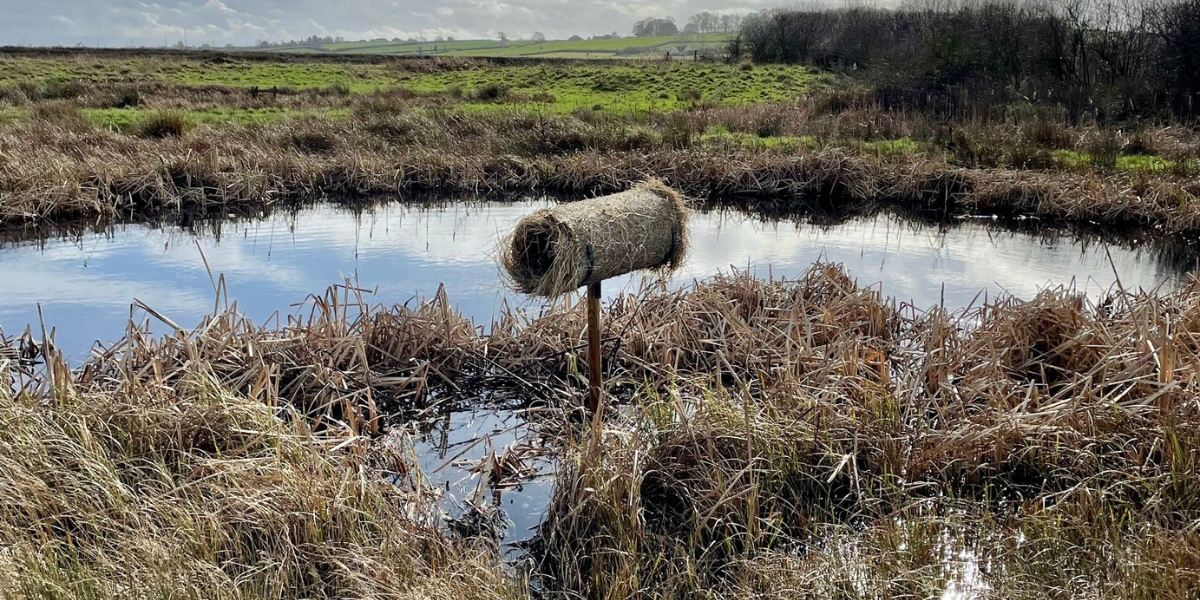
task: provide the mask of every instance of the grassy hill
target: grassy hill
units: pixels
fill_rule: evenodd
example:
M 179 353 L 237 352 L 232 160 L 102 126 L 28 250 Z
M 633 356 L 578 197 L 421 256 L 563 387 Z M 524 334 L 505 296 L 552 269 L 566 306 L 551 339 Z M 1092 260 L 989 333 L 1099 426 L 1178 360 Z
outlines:
M 695 52 L 721 51 L 729 34 L 684 34 L 675 36 L 639 37 L 588 40 L 533 42 L 521 40 L 502 42 L 498 40 L 463 40 L 443 42 L 351 42 L 318 46 L 300 46 L 275 49 L 279 52 L 327 53 L 332 54 L 425 55 L 492 57 L 542 57 L 602 59 L 607 58 L 658 58 L 666 54 L 691 56 Z

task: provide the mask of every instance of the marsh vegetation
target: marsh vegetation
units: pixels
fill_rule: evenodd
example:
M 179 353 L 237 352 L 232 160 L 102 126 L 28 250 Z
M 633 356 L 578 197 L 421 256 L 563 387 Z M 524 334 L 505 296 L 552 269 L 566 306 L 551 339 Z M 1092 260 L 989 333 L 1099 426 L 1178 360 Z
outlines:
M 520 595 L 520 586 L 480 543 L 456 537 L 420 519 L 436 495 L 412 482 L 395 487 L 382 480 L 411 473 L 411 457 L 388 455 L 370 437 L 394 413 L 433 401 L 471 401 L 472 389 L 512 390 L 544 433 L 555 436 L 562 465 L 554 501 L 530 555 L 539 588 L 575 596 L 625 597 L 632 594 L 771 595 L 809 590 L 817 597 L 931 595 L 958 584 L 994 597 L 1190 597 L 1197 558 L 1194 446 L 1197 290 L 1193 284 L 1171 294 L 1115 293 L 1094 305 L 1061 288 L 1027 301 L 1003 299 L 961 312 L 915 310 L 859 287 L 837 267 L 819 264 L 798 281 L 763 281 L 734 273 L 677 293 L 648 289 L 613 302 L 607 311 L 608 387 L 618 407 L 601 428 L 579 427 L 580 307 L 563 307 L 537 320 L 502 314 L 490 335 L 482 336 L 440 297 L 414 308 L 360 306 L 353 290 L 336 289 L 315 301 L 311 317 L 279 329 L 255 327 L 233 313 L 218 313 L 193 330 L 154 339 L 131 329 L 127 337 L 74 372 L 35 345 L 5 365 L 14 380 L 3 392 L 9 508 L 4 523 L 12 590 L 36 597 L 54 588 L 105 598 L 176 588 L 200 596 L 306 590 L 313 596 Z M 49 363 L 28 373 L 35 357 Z M 517 454 L 495 464 L 520 464 Z
M 226 300 L 194 327 L 139 303 L 160 334 L 138 320 L 79 362 L 62 355 L 51 323 L 0 327 L 0 596 L 249 598 L 796 597 L 1194 598 L 1200 586 L 1200 483 L 1197 479 L 1200 284 L 1186 274 L 1177 285 L 1087 293 L 1066 283 L 1037 293 L 917 306 L 888 297 L 837 265 L 819 262 L 793 280 L 734 271 L 685 286 L 649 285 L 606 302 L 604 367 L 611 407 L 599 420 L 584 415 L 583 310 L 569 299 L 530 313 L 507 306 L 482 324 L 462 316 L 444 289 L 421 290 L 426 300 L 376 307 L 358 281 L 335 287 L 263 326 Z M 0 229 L 8 240 L 37 240 L 47 233 L 162 220 L 190 229 L 208 218 L 256 218 L 319 201 L 361 207 L 381 197 L 413 199 L 428 191 L 508 201 L 530 192 L 572 198 L 621 191 L 650 176 L 689 194 L 693 206 L 840 219 L 887 210 L 936 222 L 971 216 L 1038 230 L 1050 225 L 1136 238 L 1153 247 L 1183 247 L 1200 232 L 1200 135 L 1177 98 L 1146 101 L 1144 70 L 1100 87 L 1105 63 L 1080 72 L 1064 102 L 1049 102 L 990 72 L 963 76 L 989 85 L 970 89 L 917 73 L 903 82 L 874 78 L 891 57 L 870 52 L 851 69 L 833 38 L 796 55 L 745 37 L 770 24 L 821 25 L 831 31 L 901 20 L 904 13 L 842 11 L 748 22 L 738 46 L 755 60 L 598 62 L 65 50 L 0 52 Z M 433 415 L 489 407 L 519 415 L 539 444 L 492 448 L 462 465 L 480 484 L 464 513 L 446 521 L 443 488 L 431 484 L 404 433 Z M 531 461 L 553 455 L 554 491 L 540 526 L 514 563 L 498 541 L 499 498 L 528 481 Z M 945 18 L 973 32 L 998 14 L 966 8 Z M 1147 40 L 1088 28 L 1080 57 L 1095 55 L 1097 40 Z M 219 274 L 208 274 L 217 295 L 229 292 Z
M 1195 232 L 1199 140 L 1186 124 L 1146 124 L 1130 127 L 1073 121 L 1051 107 L 1011 105 L 987 118 L 946 119 L 929 113 L 890 109 L 871 89 L 799 66 L 691 64 L 510 64 L 468 59 L 397 60 L 347 65 L 281 61 L 205 62 L 169 56 L 152 59 L 62 57 L 40 58 L 18 55 L 7 58 L 16 73 L 38 73 L 6 87 L 7 117 L 0 125 L 0 190 L 5 199 L 0 217 L 6 227 L 48 221 L 257 210 L 268 204 L 326 197 L 339 199 L 420 191 L 606 193 L 651 175 L 694 196 L 738 205 L 797 212 L 817 209 L 850 212 L 884 206 L 920 212 L 1040 217 L 1062 221 Z M 119 74 L 129 60 L 138 65 L 123 83 Z M 245 77 L 259 77 L 264 85 L 249 85 Z

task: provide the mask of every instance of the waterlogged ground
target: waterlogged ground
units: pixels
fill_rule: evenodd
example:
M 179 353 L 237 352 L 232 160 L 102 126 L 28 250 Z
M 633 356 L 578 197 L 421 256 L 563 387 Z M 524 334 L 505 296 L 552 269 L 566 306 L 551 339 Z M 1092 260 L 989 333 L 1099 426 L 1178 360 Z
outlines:
M 551 204 L 547 201 L 527 201 L 510 204 L 453 204 L 435 208 L 389 205 L 358 213 L 326 205 L 252 222 L 229 222 L 181 227 L 120 226 L 100 233 L 42 242 L 7 243 L 0 252 L 5 293 L 0 296 L 0 329 L 11 337 L 28 327 L 56 329 L 56 342 L 72 359 L 83 360 L 94 343 L 119 339 L 131 314 L 139 321 L 150 318 L 152 332 L 165 333 L 171 328 L 130 307 L 137 299 L 185 328 L 195 324 L 215 307 L 214 278 L 223 277 L 228 300 L 259 324 L 279 315 L 302 314 L 307 296 L 348 279 L 373 292 L 366 300 L 391 306 L 434 296 L 443 284 L 451 301 L 483 328 L 505 304 L 536 315 L 546 303 L 510 292 L 495 261 L 499 239 L 524 215 Z M 760 277 L 797 277 L 819 259 L 844 264 L 863 285 L 879 285 L 885 294 L 925 309 L 940 303 L 957 308 L 1008 293 L 1027 300 L 1048 286 L 1073 285 L 1097 298 L 1118 280 L 1126 289 L 1171 287 L 1196 263 L 1185 255 L 1164 256 L 1148 247 L 1135 250 L 1063 234 L 1051 236 L 1014 233 L 977 220 L 948 226 L 916 225 L 885 214 L 830 226 L 788 222 L 767 222 L 755 216 L 726 212 L 693 215 L 692 252 L 684 269 L 674 276 L 675 286 L 738 268 Z M 605 295 L 609 298 L 642 285 L 641 275 L 606 282 Z
M 257 323 L 306 312 L 305 297 L 348 279 L 371 291 L 370 302 L 396 305 L 435 295 L 443 285 L 450 300 L 485 329 L 504 304 L 536 315 L 546 304 L 508 291 L 495 261 L 499 239 L 523 216 L 551 202 L 532 200 L 509 204 L 460 203 L 428 208 L 394 204 L 359 212 L 325 205 L 255 221 L 231 221 L 180 226 L 123 226 L 96 233 L 41 242 L 7 242 L 0 249 L 0 273 L 4 274 L 4 294 L 0 295 L 0 330 L 11 337 L 29 328 L 38 339 L 44 326 L 75 363 L 83 362 L 92 346 L 119 338 L 129 318 L 149 322 L 153 333 L 167 333 L 171 327 L 133 304 L 138 300 L 180 326 L 192 326 L 217 306 L 215 286 L 225 290 L 219 304 L 234 303 Z M 791 222 L 769 222 L 744 213 L 695 213 L 692 223 L 692 255 L 670 285 L 685 286 L 694 280 L 737 269 L 759 277 L 797 277 L 819 259 L 844 264 L 862 284 L 878 285 L 885 294 L 925 309 L 941 303 L 958 309 L 1005 293 L 1028 299 L 1049 286 L 1072 285 L 1097 299 L 1119 281 L 1126 289 L 1174 287 L 1196 262 L 1185 253 L 1162 254 L 1148 247 L 1136 250 L 1073 236 L 1013 233 L 985 221 L 968 221 L 949 226 L 917 225 L 885 214 L 828 226 Z M 495 525 L 500 541 L 510 544 L 530 537 L 551 498 L 554 462 L 523 414 L 501 403 L 472 412 L 424 415 L 396 424 L 385 440 L 415 455 L 450 520 L 474 532 Z M 490 461 L 519 456 L 527 472 L 495 493 L 486 475 Z M 963 567 L 944 597 L 970 597 L 975 585 L 970 554 L 947 559 Z M 642 276 L 629 276 L 605 284 L 607 299 L 643 285 Z
M 443 496 L 439 507 L 454 526 L 474 535 L 495 532 L 507 555 L 515 558 L 519 543 L 532 538 L 552 497 L 555 462 L 522 411 L 497 408 L 485 408 L 480 410 L 433 415 L 391 428 L 384 441 L 414 454 L 430 488 Z M 484 475 L 491 461 L 502 460 L 506 457 L 520 457 L 522 472 L 511 481 L 493 482 Z

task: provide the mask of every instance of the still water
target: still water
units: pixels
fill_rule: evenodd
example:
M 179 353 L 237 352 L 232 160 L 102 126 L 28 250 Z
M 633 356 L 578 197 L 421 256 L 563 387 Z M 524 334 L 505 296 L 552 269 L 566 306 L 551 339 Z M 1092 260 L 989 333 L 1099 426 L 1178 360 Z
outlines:
M 414 421 L 403 427 L 393 427 L 385 438 L 387 442 L 411 449 L 430 489 L 443 493 L 439 508 L 447 519 L 462 521 L 473 515 L 492 514 L 499 530 L 498 538 L 510 558 L 520 556 L 513 546 L 533 537 L 552 498 L 556 462 L 522 411 L 482 408 L 477 410 L 449 413 L 432 419 Z M 526 471 L 515 481 L 502 484 L 498 490 L 479 471 L 489 458 L 520 455 Z
M 504 302 L 535 313 L 544 303 L 506 290 L 495 260 L 499 239 L 524 215 L 551 203 L 542 200 L 510 204 L 454 204 L 433 208 L 393 204 L 358 213 L 326 205 L 260 220 L 205 225 L 202 230 L 124 225 L 100 234 L 36 243 L 8 244 L 0 248 L 0 331 L 12 337 L 30 326 L 55 328 L 57 344 L 75 363 L 83 360 L 95 342 L 110 342 L 121 335 L 131 314 L 141 320 L 146 316 L 130 310 L 135 298 L 187 328 L 215 308 L 213 277 L 224 275 L 230 300 L 259 324 L 275 314 L 291 314 L 307 296 L 350 278 L 361 287 L 376 290 L 371 303 L 398 304 L 433 295 L 443 283 L 451 301 L 485 327 Z M 880 286 L 885 294 L 926 308 L 942 302 L 956 308 L 1005 293 L 1028 299 L 1047 286 L 1070 284 L 1097 296 L 1118 281 L 1127 289 L 1177 286 L 1192 263 L 1177 256 L 1167 259 L 1148 249 L 1134 250 L 1064 235 L 1049 237 L 1010 232 L 985 224 L 968 222 L 948 227 L 918 225 L 887 215 L 856 219 L 834 226 L 765 221 L 752 215 L 726 212 L 693 215 L 692 252 L 685 267 L 674 277 L 679 286 L 734 269 L 749 269 L 758 276 L 797 277 L 819 259 L 844 264 L 860 284 Z M 639 275 L 605 283 L 608 298 L 641 284 Z
M 451 301 L 484 328 L 504 303 L 536 313 L 544 303 L 506 290 L 495 260 L 499 240 L 522 216 L 551 203 L 530 201 L 510 204 L 454 204 L 433 208 L 394 204 L 359 213 L 326 205 L 252 221 L 200 224 L 192 228 L 123 226 L 90 235 L 32 243 L 0 243 L 0 332 L 12 337 L 31 327 L 39 339 L 43 323 L 73 363 L 82 362 L 95 342 L 110 343 L 121 335 L 129 318 L 147 319 L 131 307 L 136 299 L 186 328 L 215 308 L 214 278 L 223 277 L 229 299 L 258 323 L 296 312 L 307 296 L 349 279 L 374 292 L 371 303 L 398 304 L 434 295 L 443 284 Z M 1096 297 L 1119 281 L 1127 290 L 1177 286 L 1195 261 L 1185 253 L 1168 255 L 1071 237 L 1020 234 L 975 221 L 949 226 L 918 225 L 885 215 L 856 219 L 834 226 L 765 221 L 752 215 L 726 212 L 692 215 L 692 254 L 673 282 L 680 286 L 738 268 L 762 276 L 796 278 L 819 259 L 844 264 L 860 284 L 878 286 L 888 295 L 923 308 L 942 303 L 957 308 L 1006 293 L 1027 299 L 1049 286 L 1069 285 Z M 387 439 L 408 449 L 417 458 L 431 488 L 445 491 L 440 505 L 450 519 L 461 520 L 485 508 L 503 521 L 499 540 L 509 544 L 529 537 L 540 521 L 553 492 L 554 458 L 540 451 L 537 436 L 522 414 L 482 406 L 476 411 L 437 415 L 394 427 Z M 495 494 L 480 477 L 481 465 L 510 451 L 529 457 L 530 474 L 516 486 Z M 641 277 L 633 276 L 605 283 L 608 298 L 641 284 Z M 165 332 L 167 327 L 150 319 L 152 331 Z

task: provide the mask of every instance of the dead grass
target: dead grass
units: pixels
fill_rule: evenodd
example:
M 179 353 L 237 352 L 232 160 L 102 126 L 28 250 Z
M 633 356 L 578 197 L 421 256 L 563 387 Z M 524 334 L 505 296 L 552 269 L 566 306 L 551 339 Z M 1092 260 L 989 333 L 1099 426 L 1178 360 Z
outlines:
M 0 385 L 0 491 L 4 497 L 0 520 L 0 594 L 7 598 L 122 598 L 141 597 L 210 598 L 426 598 L 509 597 L 516 594 L 494 558 L 444 537 L 431 517 L 429 501 L 414 484 L 395 486 L 385 481 L 381 465 L 408 465 L 408 457 L 386 455 L 364 438 L 311 432 L 297 416 L 229 391 L 206 366 L 193 365 L 177 379 L 129 373 L 97 383 L 71 377 L 59 363 L 48 378 L 14 393 L 8 385 Z M 403 469 L 390 475 L 409 481 Z
M 183 137 L 190 126 L 183 114 L 175 112 L 160 112 L 150 116 L 135 124 L 133 129 L 137 136 L 153 139 L 159 139 Z
M 897 306 L 830 265 L 819 265 L 798 281 L 762 281 L 734 273 L 675 293 L 652 287 L 613 302 L 605 319 L 607 390 L 615 402 L 606 426 L 587 433 L 558 418 L 583 404 L 582 307 L 562 305 L 536 321 L 504 312 L 486 337 L 454 311 L 443 294 L 413 307 L 370 308 L 352 288 L 335 288 L 281 330 L 255 327 L 229 311 L 165 338 L 152 339 L 137 329 L 72 375 L 56 368 L 23 396 L 5 398 L 6 476 L 18 487 L 2 534 L 18 541 L 8 571 L 34 581 L 124 586 L 124 573 L 146 573 L 144 590 L 158 590 L 154 571 L 203 591 L 293 585 L 312 596 L 377 595 L 429 572 L 427 594 L 482 594 L 505 588 L 498 574 L 416 523 L 397 527 L 393 510 L 420 507 L 406 491 L 381 488 L 354 435 L 378 429 L 380 416 L 433 402 L 471 402 L 482 389 L 555 410 L 535 412 L 563 432 L 558 488 L 535 553 L 539 585 L 553 595 L 615 598 L 636 595 L 698 596 L 929 597 L 957 581 L 978 584 L 984 598 L 1190 598 L 1200 584 L 1200 483 L 1197 479 L 1200 283 L 1172 293 L 1114 293 L 1096 306 L 1061 288 L 1028 301 L 1002 300 L 955 314 Z M 57 571 L 36 561 L 34 538 L 70 554 Z M 317 512 L 331 523 L 288 520 L 324 507 L 329 498 L 344 498 L 345 512 Z M 28 343 L 8 354 L 29 361 Z M 168 537 L 164 522 L 184 533 Z
M 544 192 L 602 194 L 624 190 L 650 174 L 691 195 L 721 204 L 789 212 L 821 210 L 845 213 L 880 208 L 940 214 L 1027 216 L 1074 223 L 1096 223 L 1111 227 L 1151 227 L 1170 233 L 1200 232 L 1200 184 L 1193 178 L 1165 173 L 1075 173 L 961 168 L 932 157 L 912 156 L 884 159 L 855 150 L 824 148 L 796 155 L 769 149 L 712 150 L 661 146 L 646 152 L 639 145 L 658 143 L 642 129 L 626 131 L 615 125 L 557 117 L 548 122 L 520 114 L 483 117 L 439 111 L 365 117 L 349 122 L 315 118 L 254 126 L 200 125 L 183 137 L 141 139 L 92 127 L 79 128 L 73 119 L 12 124 L 0 131 L 0 221 L 7 227 L 64 220 L 167 217 L 182 213 L 240 213 L 316 197 L 354 198 L 429 190 L 485 192 Z
M 33 118 L 17 118 L 0 125 L 0 227 L 78 219 L 152 218 L 187 212 L 245 212 L 306 198 L 388 195 L 419 190 L 604 194 L 628 189 L 635 182 L 654 176 L 696 198 L 781 211 L 858 211 L 883 207 L 914 212 L 1036 217 L 1074 223 L 1095 223 L 1116 228 L 1138 226 L 1179 233 L 1200 232 L 1199 142 L 1194 132 L 1182 126 L 1120 129 L 1066 123 L 1063 115 L 1028 107 L 1012 107 L 995 120 L 943 122 L 924 114 L 887 109 L 864 90 L 818 91 L 791 103 L 698 109 L 668 114 L 628 114 L 580 109 L 570 114 L 553 114 L 513 107 L 482 112 L 456 109 L 453 95 L 394 89 L 349 96 L 334 90 L 277 90 L 261 93 L 224 86 L 115 82 L 47 92 L 26 103 Z M 294 117 L 264 122 L 189 125 L 191 111 L 261 110 Z M 152 115 L 113 131 L 97 124 L 80 110 L 128 106 L 135 100 Z
M 1028 303 L 1006 301 L 953 315 L 900 310 L 826 266 L 794 284 L 723 278 L 689 293 L 652 296 L 618 305 L 609 320 L 623 347 L 610 375 L 638 407 L 631 418 L 572 448 L 545 531 L 541 562 L 546 585 L 611 599 L 649 593 L 686 596 L 925 597 L 941 595 L 966 561 L 974 561 L 984 597 L 1189 597 L 1200 583 L 1200 554 L 1191 529 L 1200 521 L 1194 452 L 1200 433 L 1194 426 L 1197 347 L 1190 323 L 1200 306 L 1200 290 L 1193 286 L 1175 295 L 1119 295 L 1099 307 L 1088 307 L 1068 290 L 1054 290 Z

